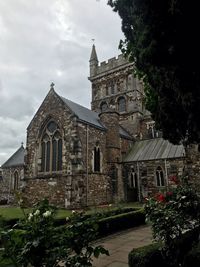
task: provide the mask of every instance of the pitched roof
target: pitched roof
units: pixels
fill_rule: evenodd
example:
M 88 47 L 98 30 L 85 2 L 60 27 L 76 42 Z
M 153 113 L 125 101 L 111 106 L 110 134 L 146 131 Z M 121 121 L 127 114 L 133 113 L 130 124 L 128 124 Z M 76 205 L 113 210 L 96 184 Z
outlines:
M 71 101 L 65 98 L 60 96 L 61 98 L 71 111 L 77 116 L 78 120 L 85 123 L 93 126 L 98 128 L 102 130 L 106 130 L 106 128 L 101 122 L 99 117 L 99 113 L 92 111 L 89 109 Z M 121 137 L 127 138 L 129 139 L 133 139 L 125 129 L 120 126 L 119 131 Z
M 21 146 L 6 162 L 0 167 L 4 168 L 8 168 L 18 166 L 24 165 L 24 158 L 25 150 L 22 144 Z
M 77 117 L 79 120 L 86 123 L 94 126 L 103 130 L 107 130 L 106 129 L 100 121 L 98 114 L 98 113 L 95 112 L 90 110 L 89 109 L 82 106 L 67 99 L 63 97 L 61 97 L 62 99 L 65 103 L 70 109 Z
M 161 138 L 157 138 L 155 139 L 143 140 L 135 142 L 131 150 L 125 157 L 122 162 L 127 162 L 146 161 L 151 160 L 166 159 L 183 158 L 185 155 L 185 151 L 183 145 L 174 145 L 172 144 L 168 141 Z

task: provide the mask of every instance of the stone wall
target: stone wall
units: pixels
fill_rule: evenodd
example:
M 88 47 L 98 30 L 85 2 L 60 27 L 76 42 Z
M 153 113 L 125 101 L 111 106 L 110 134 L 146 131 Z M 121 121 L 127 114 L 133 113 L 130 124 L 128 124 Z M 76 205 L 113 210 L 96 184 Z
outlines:
M 40 179 L 36 178 L 32 179 L 27 179 L 26 182 L 27 183 L 24 192 L 24 197 L 28 205 L 32 205 L 45 198 L 47 198 L 51 204 L 55 205 L 60 207 L 73 208 L 81 207 L 86 205 L 85 178 L 83 175 L 70 176 L 49 178 Z
M 142 200 L 143 198 L 155 195 L 158 192 L 165 190 L 167 190 L 171 183 L 169 177 L 173 175 L 176 175 L 180 177 L 183 175 L 183 172 L 185 164 L 185 160 L 183 159 L 172 159 L 170 160 L 156 160 L 140 162 L 135 162 L 127 164 L 124 165 L 123 169 L 123 173 L 124 181 L 126 186 L 125 190 L 125 194 L 127 194 L 127 187 L 129 186 L 130 180 L 131 169 L 133 168 L 139 177 L 139 181 L 138 194 L 140 194 L 140 199 Z M 162 168 L 165 180 L 165 186 L 163 187 L 158 187 L 156 184 L 156 170 L 159 165 Z
M 9 203 L 14 203 L 15 201 L 15 197 L 14 193 L 15 191 L 19 191 L 23 188 L 24 184 L 24 166 L 17 166 L 10 168 L 6 168 L 2 169 L 2 178 L 0 181 L 0 199 L 7 199 Z M 18 178 L 17 187 L 15 187 L 15 173 L 18 173 Z

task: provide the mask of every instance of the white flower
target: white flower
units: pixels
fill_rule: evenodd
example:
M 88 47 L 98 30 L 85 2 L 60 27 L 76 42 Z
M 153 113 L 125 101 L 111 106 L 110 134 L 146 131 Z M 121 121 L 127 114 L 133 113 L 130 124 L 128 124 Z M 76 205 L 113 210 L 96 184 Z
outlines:
M 36 216 L 40 214 L 40 210 L 36 210 L 34 214 Z
M 182 196 L 181 199 L 185 199 L 186 197 L 187 196 Z
M 45 211 L 47 212 L 43 213 L 43 216 L 47 218 L 48 217 L 51 215 L 51 211 Z
M 66 221 L 69 221 L 69 217 L 66 217 Z
M 109 204 L 109 207 L 112 207 L 112 204 Z
M 72 210 L 72 214 L 76 213 L 75 212 L 75 210 Z
M 33 215 L 32 213 L 29 213 L 28 220 L 30 221 L 32 219 Z

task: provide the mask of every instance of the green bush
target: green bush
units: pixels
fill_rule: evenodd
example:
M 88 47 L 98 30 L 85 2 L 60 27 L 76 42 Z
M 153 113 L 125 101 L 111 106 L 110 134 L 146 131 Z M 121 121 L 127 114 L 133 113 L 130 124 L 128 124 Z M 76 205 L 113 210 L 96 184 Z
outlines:
M 145 216 L 144 211 L 143 209 L 139 209 L 131 212 L 120 214 L 105 218 L 99 220 L 98 222 L 99 230 L 98 228 L 99 233 L 99 236 L 103 236 L 116 232 L 120 230 L 128 229 L 129 228 L 143 224 L 145 224 Z
M 157 266 L 168 267 L 164 261 L 162 256 L 159 243 L 155 243 L 144 247 L 135 249 L 130 252 L 129 255 L 129 267 L 152 267 Z
M 200 243 L 192 249 L 185 257 L 185 258 L 184 262 L 183 267 L 199 267 L 200 265 Z
M 135 249 L 133 249 L 129 254 L 129 266 L 132 267 L 149 267 L 160 266 L 165 267 L 172 266 L 169 264 L 168 266 L 165 253 L 162 243 L 154 243 L 152 244 L 141 248 Z M 180 266 L 184 266 L 182 264 L 184 261 L 185 263 L 184 267 L 195 267 L 200 266 L 200 245 L 193 250 L 191 250 L 192 247 L 194 242 L 197 242 L 198 238 L 198 229 L 197 229 L 187 232 L 180 237 L 175 240 L 175 247 L 179 249 L 176 252 L 178 259 L 178 261 L 182 263 Z M 192 265 L 195 260 L 198 264 L 196 265 Z

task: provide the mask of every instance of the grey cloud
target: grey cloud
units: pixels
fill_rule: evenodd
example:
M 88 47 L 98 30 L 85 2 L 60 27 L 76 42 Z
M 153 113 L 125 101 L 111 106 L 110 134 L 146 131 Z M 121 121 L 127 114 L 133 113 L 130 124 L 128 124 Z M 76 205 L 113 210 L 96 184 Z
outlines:
M 89 72 L 89 60 L 91 49 L 91 39 L 94 38 L 99 59 L 101 61 L 114 56 L 119 53 L 117 48 L 119 40 L 122 36 L 120 29 L 120 20 L 117 14 L 113 13 L 110 7 L 106 5 L 107 0 L 102 0 L 98 2 L 94 0 L 27 0 L 7 0 L 5 1 L 0 1 L 0 94 L 1 101 L 0 110 L 0 123 L 1 127 L 0 136 L 0 165 L 19 147 L 21 141 L 25 141 L 26 135 L 26 128 L 44 98 L 49 91 L 50 83 L 54 81 L 56 91 L 61 95 L 84 106 L 90 107 L 91 94 L 90 83 L 87 79 Z

